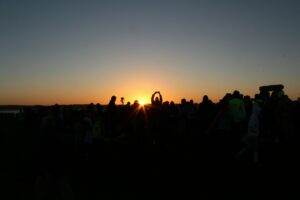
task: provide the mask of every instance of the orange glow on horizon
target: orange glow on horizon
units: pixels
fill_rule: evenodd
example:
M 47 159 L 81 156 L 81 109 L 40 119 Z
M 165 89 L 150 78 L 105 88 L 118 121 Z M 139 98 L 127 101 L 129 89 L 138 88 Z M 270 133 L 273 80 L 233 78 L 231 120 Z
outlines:
M 62 104 L 60 105 L 99 103 L 103 105 L 108 105 L 111 96 L 115 95 L 117 98 L 116 104 L 121 104 L 121 97 L 124 97 L 124 105 L 128 102 L 132 103 L 136 100 L 138 100 L 140 104 L 151 104 L 151 96 L 153 92 L 158 90 L 162 93 L 163 101 L 172 101 L 177 104 L 184 98 L 188 101 L 192 99 L 196 103 L 201 103 L 203 95 L 208 95 L 209 99 L 216 103 L 223 98 L 226 93 L 232 93 L 235 89 L 239 89 L 240 92 L 245 95 L 250 95 L 250 97 L 254 97 L 255 93 L 259 92 L 258 86 L 263 84 L 258 84 L 254 87 L 242 87 L 238 88 L 230 87 L 201 87 L 197 88 L 181 87 L 175 86 L 162 82 L 159 84 L 155 81 L 149 81 L 137 79 L 122 85 L 118 85 L 118 84 L 110 86 L 101 90 L 97 85 L 89 87 L 82 86 L 81 88 L 76 88 L 76 90 L 66 89 L 62 87 L 57 89 L 55 87 L 45 90 L 41 89 L 33 90 L 26 89 L 21 88 L 13 91 L 4 91 L 4 95 L 0 96 L 0 105 L 47 105 Z M 297 99 L 298 95 L 297 91 L 298 87 L 290 87 L 286 86 L 284 90 L 287 95 L 293 100 Z

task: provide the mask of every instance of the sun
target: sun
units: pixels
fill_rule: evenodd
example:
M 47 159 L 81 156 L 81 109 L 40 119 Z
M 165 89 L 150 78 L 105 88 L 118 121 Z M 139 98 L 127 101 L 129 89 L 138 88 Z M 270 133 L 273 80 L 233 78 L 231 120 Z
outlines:
M 145 101 L 144 100 L 140 100 L 140 105 L 144 106 L 145 105 Z

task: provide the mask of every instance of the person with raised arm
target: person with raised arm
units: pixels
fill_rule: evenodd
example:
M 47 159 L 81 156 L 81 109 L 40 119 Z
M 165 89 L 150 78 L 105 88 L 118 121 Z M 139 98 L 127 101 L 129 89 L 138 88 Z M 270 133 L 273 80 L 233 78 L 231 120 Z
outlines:
M 158 91 L 157 91 L 152 94 L 151 101 L 152 105 L 159 106 L 161 106 L 163 101 L 161 93 Z M 159 96 L 158 98 L 156 95 L 157 93 Z

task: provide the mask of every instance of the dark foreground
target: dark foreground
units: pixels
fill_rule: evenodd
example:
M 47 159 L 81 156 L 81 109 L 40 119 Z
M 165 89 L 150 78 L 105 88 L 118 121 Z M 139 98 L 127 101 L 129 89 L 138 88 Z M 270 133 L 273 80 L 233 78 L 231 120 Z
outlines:
M 124 137 L 117 140 L 108 140 L 101 144 L 92 145 L 90 150 L 71 151 L 67 148 L 58 145 L 52 148 L 53 152 L 41 154 L 37 134 L 33 132 L 24 132 L 24 124 L 15 121 L 5 120 L 5 127 L 10 127 L 2 139 L 1 152 L 1 199 L 162 199 L 169 199 L 177 197 L 181 199 L 207 198 L 226 197 L 248 198 L 267 197 L 279 197 L 288 199 L 299 195 L 298 180 L 299 164 L 297 163 L 299 155 L 295 144 L 276 144 L 266 141 L 264 145 L 265 149 L 261 149 L 261 159 L 259 163 L 252 163 L 247 155 L 237 158 L 224 141 L 218 141 L 214 138 L 207 136 L 203 136 L 200 141 L 190 141 L 186 143 L 177 141 L 166 145 L 141 143 L 133 144 Z

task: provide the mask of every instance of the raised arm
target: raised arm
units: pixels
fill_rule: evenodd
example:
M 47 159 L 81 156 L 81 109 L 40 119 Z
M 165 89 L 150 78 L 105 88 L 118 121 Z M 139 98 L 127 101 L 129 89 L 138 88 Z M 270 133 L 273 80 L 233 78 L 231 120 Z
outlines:
M 163 99 L 161 93 L 159 91 L 159 101 L 161 105 L 163 101 Z
M 155 101 L 154 100 L 155 96 L 157 93 L 158 92 L 154 92 L 151 97 L 151 102 L 153 105 Z

